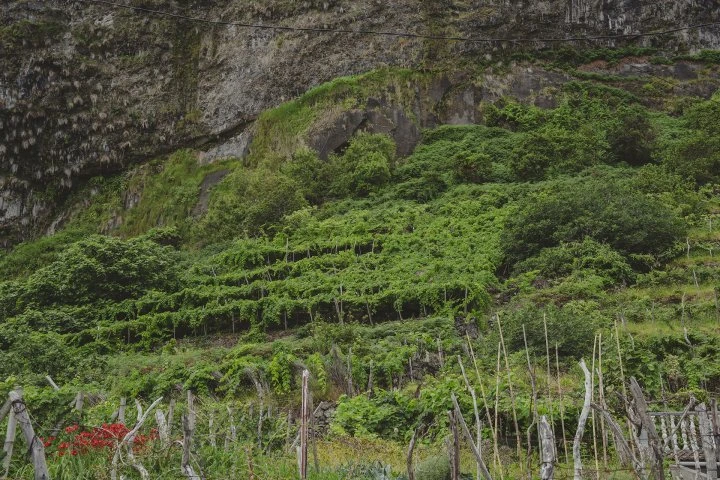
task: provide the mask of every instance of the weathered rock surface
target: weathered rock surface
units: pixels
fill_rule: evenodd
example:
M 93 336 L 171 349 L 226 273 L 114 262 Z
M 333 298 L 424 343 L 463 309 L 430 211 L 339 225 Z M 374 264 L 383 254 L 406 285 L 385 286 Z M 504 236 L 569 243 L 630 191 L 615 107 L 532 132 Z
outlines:
M 385 66 L 420 68 L 462 59 L 471 64 L 476 59 L 498 58 L 514 48 L 538 48 L 551 43 L 516 44 L 512 42 L 438 42 L 396 37 L 264 30 L 194 22 L 82 1 L 8 0 L 0 4 L 0 243 L 11 244 L 49 228 L 65 195 L 91 176 L 121 171 L 134 163 L 186 146 L 208 150 L 205 161 L 226 156 L 243 156 L 249 145 L 248 127 L 260 112 L 333 78 Z M 513 0 L 404 0 L 381 2 L 374 0 L 287 0 L 173 1 L 142 0 L 131 5 L 223 21 L 292 26 L 401 31 L 482 38 L 554 38 L 639 33 L 720 20 L 715 2 L 664 0 L 649 3 L 636 0 L 551 0 L 530 2 Z M 440 123 L 474 123 L 478 102 L 505 94 L 530 97 L 540 105 L 553 103 L 542 88 L 565 80 L 560 73 L 518 68 L 507 74 L 489 74 L 479 87 L 458 88 L 458 82 L 448 77 L 422 93 L 443 102 L 445 112 L 431 112 L 412 123 L 399 106 L 381 103 L 337 118 L 332 127 L 312 141 L 324 155 L 343 146 L 349 132 L 362 128 L 389 133 L 398 140 L 400 153 L 408 153 L 418 140 L 418 128 Z M 711 27 L 631 40 L 635 44 L 682 52 L 720 47 L 720 27 Z M 696 81 L 693 65 L 649 66 L 645 62 L 640 68 L 666 68 L 675 77 Z M 613 45 L 613 41 L 577 42 L 578 47 Z M 619 74 L 631 75 L 637 68 L 623 65 Z M 698 93 L 706 93 L 708 88 L 695 81 Z

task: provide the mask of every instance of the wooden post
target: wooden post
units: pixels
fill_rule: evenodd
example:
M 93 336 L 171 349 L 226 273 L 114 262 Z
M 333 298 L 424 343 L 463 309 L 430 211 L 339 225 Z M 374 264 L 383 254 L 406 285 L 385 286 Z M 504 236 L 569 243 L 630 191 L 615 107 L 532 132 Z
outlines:
M 211 447 L 215 448 L 217 447 L 216 436 L 216 432 L 214 426 L 214 411 L 211 411 L 209 415 L 208 424 L 208 429 L 209 442 Z
M 139 399 L 135 398 L 135 402 L 137 414 L 137 421 L 141 421 L 140 420 L 143 416 L 143 408 L 141 403 Z
M 124 397 L 121 397 L 120 402 L 118 413 L 118 422 L 125 425 L 126 397 L 122 396 Z
M 716 451 L 711 421 L 708 414 L 709 413 L 704 403 L 702 403 L 696 407 L 699 421 L 699 431 L 706 464 L 706 474 L 708 480 L 717 480 L 718 476 L 717 468 Z
M 499 453 L 497 443 L 497 438 L 489 407 L 484 385 L 482 379 L 469 335 L 466 332 L 466 340 L 473 364 L 480 390 L 488 425 L 493 439 L 493 462 L 499 461 Z
M 78 423 L 82 423 L 82 416 L 84 404 L 84 394 L 81 390 L 80 392 L 78 392 L 76 396 L 74 409 L 77 411 L 78 419 Z
M 598 367 L 597 371 L 598 377 L 598 390 L 600 406 L 606 409 L 606 404 L 604 390 L 602 359 L 602 333 L 600 333 L 598 339 L 599 348 L 598 349 Z M 606 430 L 604 417 L 600 415 L 601 434 L 602 438 L 603 460 L 603 465 L 606 470 L 608 467 L 608 457 L 607 453 L 608 445 L 608 439 Z
M 530 359 L 525 326 L 523 323 L 522 327 L 525 352 L 532 393 L 531 401 L 532 421 L 528 427 L 526 432 L 527 446 L 527 451 L 526 455 L 528 463 L 528 475 L 531 476 L 531 467 L 530 462 L 532 450 L 531 435 L 532 430 L 538 423 L 539 417 L 537 407 L 537 402 L 538 394 L 536 384 L 536 377 Z M 537 432 L 538 436 L 538 447 L 541 443 L 540 432 L 538 428 Z
M 508 382 L 508 388 L 510 396 L 516 440 L 516 449 L 519 462 L 520 461 L 522 448 L 519 425 L 517 418 L 517 412 L 516 401 L 511 377 L 511 373 L 509 365 L 508 356 L 504 340 L 504 337 L 499 314 L 496 314 L 496 320 L 498 327 L 506 371 Z M 520 462 L 521 473 L 523 469 L 523 463 Z
M 592 404 L 592 408 L 600 413 L 606 421 L 615 441 L 616 449 L 621 462 L 623 464 L 632 466 L 633 469 L 639 479 L 646 479 L 644 467 L 642 463 L 635 457 L 631 448 L 627 441 L 625 440 L 622 429 L 614 420 L 611 416 L 608 411 L 598 405 Z
M 300 461 L 299 466 L 300 472 L 300 479 L 305 480 L 307 477 L 308 444 L 309 430 L 309 415 L 310 415 L 308 382 L 309 378 L 309 370 L 304 370 L 302 374 L 302 390 L 301 413 L 300 444 Z
M 460 472 L 460 452 L 459 437 L 457 427 L 457 419 L 454 411 L 448 411 L 447 413 L 449 420 L 449 426 L 451 435 L 449 441 L 448 446 L 451 470 L 451 480 L 459 480 Z
M 159 407 L 155 412 L 155 418 L 158 429 L 158 436 L 163 447 L 166 448 L 170 445 L 170 439 L 168 429 L 167 421 L 165 415 Z
M 657 480 L 665 480 L 663 462 L 664 457 L 659 437 L 655 428 L 654 423 L 648 413 L 648 407 L 641 388 L 634 376 L 630 378 L 630 389 L 633 397 L 636 414 L 641 423 L 642 432 L 646 433 L 648 438 L 648 456 L 651 463 L 651 476 Z
M 692 452 L 695 465 L 695 469 L 699 472 L 701 468 L 700 464 L 700 460 L 699 449 L 693 421 L 691 415 L 686 418 L 690 443 L 690 447 Z
M 546 400 L 548 403 L 550 414 L 550 420 L 549 424 L 554 438 L 554 417 L 552 405 L 552 401 L 551 378 L 552 380 L 550 353 L 546 313 L 543 313 L 543 317 L 544 337 L 546 349 L 546 360 L 547 378 L 546 385 L 547 389 L 546 396 L 547 394 Z M 555 455 L 557 456 L 556 446 L 553 442 L 553 447 L 555 450 Z
M 29 416 L 26 405 L 24 404 L 21 391 L 13 390 L 9 394 L 12 409 L 17 423 L 27 443 L 34 469 L 34 480 L 49 480 L 49 475 L 45 457 L 44 446 L 36 435 Z
M 60 389 L 56 383 L 53 380 L 50 375 L 46 375 L 45 379 L 46 379 L 51 386 L 55 391 L 59 391 Z
M 574 480 L 582 480 L 583 476 L 582 471 L 582 463 L 580 446 L 584 432 L 586 422 L 589 415 L 591 402 L 591 375 L 583 359 L 581 359 L 580 366 L 583 371 L 585 378 L 584 382 L 585 386 L 585 392 L 584 401 L 578 423 L 578 427 L 574 439 L 573 448 L 574 470 Z
M 555 441 L 552 429 L 547 420 L 546 416 L 543 415 L 540 420 L 539 427 L 541 442 L 541 457 L 542 461 L 540 473 L 541 480 L 553 480 L 554 476 L 555 454 Z
M 595 411 L 591 410 L 592 418 L 592 426 L 593 448 L 594 457 L 595 463 L 596 479 L 600 480 L 600 469 L 597 444 L 597 432 Z M 595 368 L 597 348 L 597 335 L 594 340 L 593 355 L 591 366 L 591 402 L 595 401 L 594 400 L 595 374 Z
M 476 394 L 474 389 L 471 385 L 465 371 L 460 355 L 457 356 L 458 360 L 466 387 L 471 395 L 472 400 L 475 419 L 476 433 L 476 444 L 479 451 L 481 448 L 481 432 L 482 428 L 477 401 Z M 477 479 L 480 480 L 482 473 L 480 469 L 480 465 L 478 463 L 477 470 Z
M 7 479 L 9 472 L 11 459 L 13 452 L 14 443 L 16 435 L 16 430 L 17 422 L 14 411 L 9 412 L 7 429 L 3 451 L 4 452 L 3 465 L 4 475 L 0 478 Z
M 561 427 L 563 448 L 565 457 L 566 464 L 569 460 L 569 456 L 567 444 L 567 438 L 564 420 L 564 406 L 563 399 L 562 388 L 560 380 L 559 357 L 558 350 L 558 345 L 556 342 L 555 347 L 556 372 L 557 378 L 558 392 L 558 396 L 560 404 L 560 411 Z
M 417 437 L 420 429 L 419 425 L 414 431 L 409 445 L 407 457 L 407 466 L 408 480 L 415 480 L 414 472 L 413 459 L 413 455 Z
M 467 442 L 471 448 L 473 455 L 475 456 L 478 469 L 485 480 L 493 480 L 481 456 L 479 445 L 476 445 L 474 441 L 471 433 L 460 410 L 460 408 L 455 395 L 451 392 L 451 399 L 453 403 L 455 419 L 460 425 Z M 458 470 L 459 468 L 459 448 L 458 450 Z
M 195 472 L 191 464 L 192 437 L 195 427 L 195 422 L 194 397 L 191 391 L 187 390 L 187 413 L 182 416 L 183 434 L 183 450 L 181 462 L 181 469 L 183 474 L 191 480 L 199 480 L 200 478 Z

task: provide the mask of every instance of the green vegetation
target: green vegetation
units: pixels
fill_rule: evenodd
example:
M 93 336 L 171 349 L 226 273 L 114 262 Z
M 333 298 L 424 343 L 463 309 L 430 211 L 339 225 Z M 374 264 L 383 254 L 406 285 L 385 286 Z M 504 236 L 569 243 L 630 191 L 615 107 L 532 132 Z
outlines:
M 508 99 L 483 107 L 484 124 L 440 127 L 423 133 L 422 143 L 407 158 L 398 158 L 392 138 L 358 132 L 344 149 L 323 160 L 306 145 L 324 112 L 359 107 L 373 90 L 426 75 L 404 71 L 383 71 L 335 81 L 260 116 L 249 158 L 200 166 L 192 151 L 180 151 L 112 179 L 93 179 L 77 198 L 65 228 L 53 236 L 20 245 L 0 259 L 0 394 L 21 383 L 40 430 L 46 432 L 69 414 L 67 406 L 77 390 L 104 392 L 105 397 L 89 406 L 81 420 L 91 426 L 107 421 L 121 395 L 150 401 L 160 396 L 179 399 L 186 388 L 202 397 L 202 410 L 223 424 L 235 410 L 239 443 L 222 452 L 201 441 L 198 453 L 209 479 L 247 469 L 251 457 L 267 478 L 289 478 L 296 467 L 286 453 L 287 413 L 298 409 L 300 372 L 309 369 L 314 399 L 339 402 L 322 455 L 325 470 L 314 478 L 373 478 L 380 468 L 370 460 L 380 459 L 396 473 L 404 468 L 403 449 L 420 423 L 423 427 L 417 478 L 446 478 L 447 458 L 437 453 L 446 433 L 452 391 L 469 419 L 472 406 L 457 359 L 461 355 L 475 389 L 484 391 L 480 406 L 499 418 L 505 478 L 518 478 L 521 464 L 514 455 L 513 409 L 523 433 L 533 423 L 532 384 L 524 352 L 544 372 L 548 346 L 560 374 L 538 376 L 538 391 L 552 390 L 533 405 L 555 423 L 576 424 L 582 385 L 577 359 L 590 359 L 598 333 L 602 335 L 604 380 L 611 409 L 620 411 L 614 392 L 622 392 L 621 357 L 625 376 L 636 376 L 651 396 L 663 392 L 671 407 L 680 408 L 691 393 L 703 400 L 720 386 L 718 286 L 720 149 L 717 99 L 693 101 L 674 114 L 650 110 L 626 91 L 589 82 L 568 83 L 555 108 L 545 110 Z M 106 457 L 52 457 L 56 478 L 106 475 Z M 164 474 L 179 464 L 178 449 L 145 454 L 146 466 Z M 210 174 L 226 174 L 202 204 L 203 182 Z M 508 350 L 509 375 L 497 375 L 500 341 Z M 20 479 L 28 474 L 17 458 L 12 467 Z M 62 387 L 57 392 L 46 387 L 47 373 Z M 463 456 L 463 472 L 473 470 L 471 458 Z M 199 428 L 203 439 L 212 434 L 206 422 Z M 358 464 L 339 461 L 357 455 Z M 275 414 L 258 419 L 269 406 Z M 404 106 L 401 87 L 395 99 Z M 468 357 L 471 345 L 478 365 Z

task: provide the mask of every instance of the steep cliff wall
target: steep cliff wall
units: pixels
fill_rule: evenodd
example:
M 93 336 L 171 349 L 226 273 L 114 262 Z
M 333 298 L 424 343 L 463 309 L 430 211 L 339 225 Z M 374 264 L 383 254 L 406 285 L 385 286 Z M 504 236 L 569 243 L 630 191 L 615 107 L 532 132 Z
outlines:
M 210 151 L 207 159 L 228 155 L 239 156 L 248 150 L 249 127 L 260 112 L 333 78 L 385 66 L 427 69 L 441 67 L 461 68 L 502 58 L 520 49 L 535 51 L 557 45 L 552 42 L 517 43 L 496 41 L 487 43 L 441 42 L 410 38 L 321 33 L 283 32 L 195 22 L 83 1 L 11 0 L 0 5 L 0 242 L 10 244 L 48 230 L 64 197 L 91 176 L 121 171 L 138 162 L 188 145 Z M 289 0 L 176 1 L 132 0 L 134 6 L 211 19 L 291 26 L 399 31 L 484 38 L 548 38 L 626 34 L 653 31 L 720 20 L 720 12 L 714 2 L 662 0 L 650 3 L 633 0 L 557 0 L 539 1 L 481 0 L 402 0 L 384 3 L 374 0 L 293 1 Z M 720 47 L 720 27 L 705 27 L 666 35 L 564 44 L 579 48 L 631 45 L 655 47 L 673 54 Z M 512 78 L 519 88 L 537 81 L 537 70 L 519 69 Z M 441 121 L 473 121 L 472 116 L 456 115 L 461 108 Z M 458 103 L 474 105 L 479 100 L 462 91 Z M 503 91 L 509 85 L 493 85 L 491 78 L 487 88 Z

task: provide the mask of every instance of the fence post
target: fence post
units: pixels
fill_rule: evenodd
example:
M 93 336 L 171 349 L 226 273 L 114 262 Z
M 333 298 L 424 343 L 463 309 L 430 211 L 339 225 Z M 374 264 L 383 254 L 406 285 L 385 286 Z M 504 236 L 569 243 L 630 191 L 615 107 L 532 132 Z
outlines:
M 300 445 L 300 464 L 299 462 L 300 478 L 304 480 L 307 478 L 308 443 L 309 431 L 309 416 L 310 414 L 308 382 L 309 378 L 309 370 L 304 370 L 302 374 L 302 391 L 301 414 Z
M 3 465 L 4 473 L 1 479 L 6 479 L 9 473 L 10 463 L 13 452 L 14 443 L 16 435 L 17 420 L 13 411 L 10 411 L 8 417 L 8 423 L 5 441 L 3 449 L 5 456 L 3 459 Z
M 707 480 L 718 480 L 717 472 L 716 449 L 714 442 L 714 438 L 711 421 L 710 421 L 706 405 L 703 403 L 695 407 L 698 414 L 700 436 L 706 464 Z
M 586 422 L 589 415 L 591 404 L 592 386 L 590 373 L 583 359 L 581 359 L 580 366 L 583 371 L 585 378 L 584 382 L 585 390 L 584 402 L 579 419 L 573 446 L 574 472 L 574 480 L 581 480 L 583 476 L 582 473 L 582 461 L 581 457 L 580 446 L 584 432 Z
M 540 474 L 542 480 L 553 480 L 554 476 L 555 452 L 555 441 L 552 429 L 549 424 L 545 415 L 540 418 L 539 429 L 541 440 L 541 452 L 542 462 Z
M 45 457 L 44 446 L 35 433 L 25 404 L 22 399 L 22 394 L 18 391 L 14 390 L 9 393 L 9 398 L 11 402 L 11 407 L 16 419 L 17 423 L 21 430 L 28 445 L 34 469 L 34 476 L 35 480 L 50 480 Z

